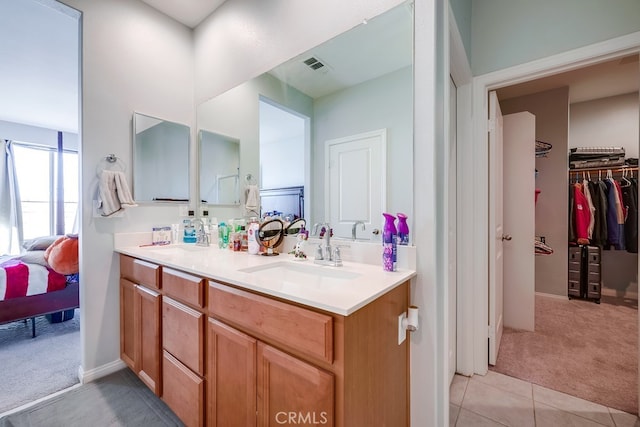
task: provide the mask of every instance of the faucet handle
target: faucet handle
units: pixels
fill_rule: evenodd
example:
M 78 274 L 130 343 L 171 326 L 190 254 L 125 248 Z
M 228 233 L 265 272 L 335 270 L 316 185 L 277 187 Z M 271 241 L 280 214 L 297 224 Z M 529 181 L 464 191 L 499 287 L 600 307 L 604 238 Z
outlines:
M 321 244 L 318 244 L 316 249 L 316 253 L 315 258 L 317 260 L 323 260 L 323 252 Z
M 333 254 L 333 258 L 334 266 L 342 266 L 341 252 L 340 247 L 342 246 L 336 246 L 334 249 Z

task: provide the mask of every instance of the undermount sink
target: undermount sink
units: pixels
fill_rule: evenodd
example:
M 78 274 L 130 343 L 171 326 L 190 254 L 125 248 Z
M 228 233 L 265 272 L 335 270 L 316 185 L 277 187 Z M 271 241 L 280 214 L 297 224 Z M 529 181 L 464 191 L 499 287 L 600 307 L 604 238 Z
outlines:
M 205 251 L 209 248 L 204 246 L 188 245 L 160 245 L 156 246 L 150 246 L 148 250 L 154 253 L 163 254 L 183 254 L 186 252 L 198 252 Z
M 322 279 L 323 281 L 338 282 L 346 282 L 358 278 L 360 274 L 349 271 L 312 264 L 302 264 L 298 262 L 277 262 L 258 266 L 241 269 L 238 271 L 242 272 L 260 275 L 262 277 L 268 277 L 278 281 L 294 282 L 301 283 L 308 282 L 315 279 Z

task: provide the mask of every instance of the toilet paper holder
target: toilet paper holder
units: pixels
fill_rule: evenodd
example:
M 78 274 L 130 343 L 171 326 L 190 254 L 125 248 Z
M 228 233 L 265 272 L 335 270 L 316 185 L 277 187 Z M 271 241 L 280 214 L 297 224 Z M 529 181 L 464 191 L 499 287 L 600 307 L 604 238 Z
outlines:
M 418 330 L 418 310 L 419 310 L 417 306 L 411 305 L 408 309 L 407 315 L 403 321 L 403 325 L 405 329 L 412 332 Z
M 419 310 L 417 306 L 411 305 L 408 309 L 406 313 L 404 312 L 398 316 L 398 346 L 406 339 L 406 330 L 411 332 L 416 331 L 419 327 Z

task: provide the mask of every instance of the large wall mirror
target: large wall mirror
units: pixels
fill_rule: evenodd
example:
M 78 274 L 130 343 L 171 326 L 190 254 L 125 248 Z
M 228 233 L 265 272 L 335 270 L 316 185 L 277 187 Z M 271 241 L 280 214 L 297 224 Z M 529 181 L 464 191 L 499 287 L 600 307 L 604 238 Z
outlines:
M 199 178 L 200 198 L 203 203 L 218 205 L 240 205 L 240 178 L 239 174 L 240 164 L 240 140 L 235 138 L 200 129 L 198 133 L 199 149 Z
M 364 232 L 358 227 L 358 237 L 368 238 L 383 222 L 381 212 L 404 212 L 411 219 L 413 208 L 413 14 L 411 6 L 404 3 L 292 59 L 268 72 L 199 105 L 197 109 L 197 127 L 222 135 L 233 135 L 240 143 L 240 193 L 242 197 L 245 181 L 241 178 L 248 175 L 256 177 L 262 196 L 262 211 L 284 211 L 272 205 L 268 196 L 275 190 L 293 189 L 291 197 L 299 199 L 302 189 L 304 217 L 311 223 L 325 221 L 330 222 L 337 236 L 351 237 L 352 226 L 357 220 L 368 224 Z
M 135 200 L 139 202 L 156 201 L 174 201 L 185 202 L 189 200 L 189 160 L 190 128 L 185 125 L 164 120 L 135 112 L 133 119 L 133 158 L 134 162 L 133 169 L 134 178 L 133 183 L 133 195 Z

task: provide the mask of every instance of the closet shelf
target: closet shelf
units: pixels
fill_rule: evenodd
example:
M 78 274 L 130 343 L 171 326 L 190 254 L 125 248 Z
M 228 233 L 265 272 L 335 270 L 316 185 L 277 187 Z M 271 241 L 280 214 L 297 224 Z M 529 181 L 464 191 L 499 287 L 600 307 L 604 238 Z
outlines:
M 536 140 L 535 143 L 535 156 L 538 157 L 545 157 L 549 153 L 552 148 L 552 144 L 544 141 Z

